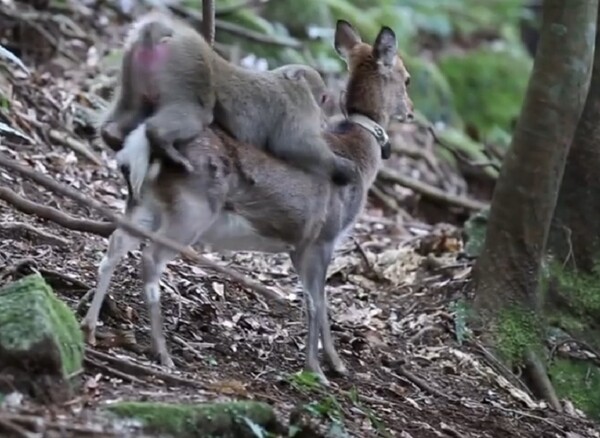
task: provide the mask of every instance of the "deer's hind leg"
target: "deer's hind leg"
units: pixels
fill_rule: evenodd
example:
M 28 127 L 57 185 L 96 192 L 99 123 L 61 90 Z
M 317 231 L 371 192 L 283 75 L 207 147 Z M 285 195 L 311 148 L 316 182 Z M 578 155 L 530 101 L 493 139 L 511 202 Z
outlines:
M 120 261 L 128 252 L 137 248 L 141 242 L 141 239 L 118 227 L 110 236 L 108 244 L 108 248 L 99 265 L 97 275 L 97 283 L 90 306 L 80 325 L 85 335 L 86 341 L 93 346 L 95 343 L 95 331 L 101 308 L 109 287 L 110 281 L 114 272 Z M 143 205 L 133 203 L 127 207 L 126 215 L 136 224 L 146 229 L 151 230 L 156 227 L 156 218 L 150 209 Z
M 178 253 L 152 241 L 145 249 L 142 256 L 142 278 L 144 286 L 144 291 L 150 319 L 153 352 L 158 356 L 160 363 L 164 366 L 172 368 L 174 364 L 167 349 L 163 328 L 162 314 L 160 306 L 160 291 L 159 280 L 166 267 L 167 263 L 175 257 Z M 157 233 L 184 246 L 193 244 L 203 232 L 207 230 L 217 217 L 217 213 L 212 209 L 208 199 L 196 199 L 179 200 L 161 213 L 161 225 Z
M 318 340 L 321 335 L 325 357 L 335 372 L 342 375 L 347 374 L 346 368 L 335 349 L 331 335 L 327 301 L 325 293 L 325 286 L 327 269 L 332 257 L 334 246 L 330 241 L 322 243 L 312 243 L 290 254 L 292 262 L 302 283 L 307 312 L 308 329 L 305 368 L 319 375 L 322 381 L 327 384 L 327 380 L 321 369 L 318 358 Z

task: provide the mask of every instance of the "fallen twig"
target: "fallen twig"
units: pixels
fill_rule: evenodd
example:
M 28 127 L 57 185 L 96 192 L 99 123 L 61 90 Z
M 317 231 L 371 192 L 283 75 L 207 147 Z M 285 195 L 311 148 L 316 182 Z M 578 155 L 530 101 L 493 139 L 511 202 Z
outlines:
M 397 372 L 395 373 L 391 372 L 392 375 L 399 379 L 403 378 L 409 381 L 422 390 L 436 396 L 446 400 L 454 400 L 446 394 L 430 385 L 425 381 L 411 372 L 406 370 L 403 366 L 399 365 L 393 369 Z
M 398 212 L 401 210 L 396 200 L 390 196 L 385 193 L 375 184 L 369 189 L 369 192 L 377 198 L 387 207 L 391 210 Z
M 382 168 L 379 172 L 379 176 L 384 179 L 395 182 L 403 186 L 411 189 L 430 199 L 443 202 L 452 205 L 476 211 L 482 210 L 488 207 L 488 204 L 475 200 L 460 196 L 458 196 L 447 193 L 436 187 L 412 178 L 403 175 L 387 168 Z
M 506 408 L 495 402 L 491 402 L 492 406 L 502 411 L 529 418 L 538 420 L 543 422 L 551 426 L 565 435 L 565 430 L 556 423 L 546 418 L 526 412 L 509 408 Z
M 560 341 L 555 344 L 552 348 L 549 355 L 549 361 L 551 361 L 559 348 L 564 344 L 573 343 L 578 345 L 584 349 L 591 353 L 596 357 L 596 361 L 600 361 L 600 352 L 587 343 L 583 341 L 573 338 L 568 338 Z
M 37 416 L 13 413 L 0 413 L 0 419 L 28 427 L 39 432 L 44 432 L 50 429 L 59 431 L 64 434 L 66 431 L 76 433 L 76 436 L 100 436 L 104 437 L 113 436 L 122 436 L 122 432 L 109 432 L 100 427 L 96 428 L 88 427 L 81 425 L 77 425 L 67 421 L 61 422 L 49 421 L 42 417 Z M 39 433 L 27 433 L 26 437 L 40 437 Z
M 455 158 L 459 161 L 470 166 L 475 167 L 491 167 L 499 172 L 501 168 L 500 164 L 491 160 L 483 162 L 473 162 L 467 158 L 454 148 L 449 145 L 445 142 L 440 139 L 435 130 L 430 124 L 415 122 L 422 128 L 426 129 L 432 137 L 435 143 L 452 153 Z
M 471 344 L 487 359 L 488 363 L 494 370 L 500 374 L 515 386 L 533 398 L 534 396 L 530 389 L 501 361 L 494 356 L 491 352 L 480 343 L 476 341 L 470 341 Z
M 32 438 L 34 435 L 12 421 L 6 418 L 0 417 L 0 429 L 4 429 L 6 432 L 14 434 L 16 436 L 23 438 Z
M 119 370 L 109 366 L 89 357 L 85 357 L 83 362 L 89 366 L 92 366 L 103 371 L 108 374 L 114 375 L 114 376 L 126 381 L 133 383 L 142 384 L 148 383 L 130 374 L 125 373 Z
M 76 231 L 87 232 L 104 237 L 108 237 L 115 229 L 115 223 L 95 221 L 77 218 L 62 212 L 54 208 L 39 204 L 22 197 L 8 188 L 0 187 L 0 199 L 10 204 L 18 210 L 26 214 L 33 215 L 53 222 L 65 228 Z
M 85 354 L 110 363 L 116 367 L 119 367 L 123 372 L 128 373 L 139 374 L 153 376 L 164 381 L 167 384 L 192 386 L 197 388 L 206 389 L 206 386 L 195 380 L 179 377 L 175 375 L 133 362 L 127 359 L 121 358 L 94 350 L 86 347 Z
M 0 165 L 15 171 L 54 192 L 70 198 L 79 204 L 96 210 L 103 215 L 131 234 L 149 239 L 179 253 L 185 258 L 204 268 L 209 269 L 226 276 L 244 286 L 266 297 L 279 302 L 285 301 L 284 296 L 277 291 L 270 289 L 255 281 L 229 268 L 224 267 L 196 253 L 192 248 L 184 246 L 174 241 L 147 230 L 133 223 L 122 215 L 114 213 L 100 203 L 83 195 L 77 191 L 31 169 L 24 166 L 0 153 Z
M 188 351 L 195 355 L 197 359 L 203 360 L 204 358 L 201 352 L 192 346 L 190 344 L 180 337 L 176 335 L 171 335 L 171 339 L 181 346 L 183 349 Z
M 63 238 L 39 229 L 27 223 L 21 222 L 2 222 L 0 225 L 0 231 L 4 230 L 11 231 L 13 237 L 29 234 L 35 235 L 35 236 L 46 244 L 63 247 L 69 246 L 69 241 Z
M 79 141 L 74 138 L 69 136 L 65 133 L 60 132 L 56 130 L 51 129 L 48 133 L 50 139 L 57 142 L 79 154 L 91 161 L 98 166 L 102 166 L 103 164 L 102 160 L 86 146 L 83 142 Z

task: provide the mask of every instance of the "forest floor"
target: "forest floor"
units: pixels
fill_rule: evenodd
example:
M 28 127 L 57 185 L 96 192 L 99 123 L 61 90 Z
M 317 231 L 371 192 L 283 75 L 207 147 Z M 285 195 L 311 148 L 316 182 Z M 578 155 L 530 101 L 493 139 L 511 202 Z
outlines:
M 289 298 L 284 304 L 273 304 L 237 284 L 178 259 L 170 264 L 161 282 L 165 331 L 177 370 L 170 373 L 156 365 L 148 355 L 149 327 L 138 275 L 140 252 L 134 250 L 117 270 L 111 286 L 111 297 L 103 309 L 98 345 L 87 351 L 81 393 L 67 404 L 39 405 L 27 399 L 6 401 L 0 416 L 0 428 L 11 418 L 28 429 L 48 430 L 47 436 L 143 436 L 100 415 L 98 407 L 119 400 L 194 402 L 210 400 L 253 399 L 272 403 L 284 423 L 299 406 L 322 412 L 314 436 L 325 433 L 338 418 L 349 436 L 357 436 L 442 437 L 600 437 L 600 429 L 565 402 L 566 413 L 558 414 L 535 400 L 516 379 L 507 379 L 507 373 L 485 349 L 473 342 L 461 342 L 465 326 L 454 303 L 461 295 L 470 275 L 470 262 L 460 257 L 463 245 L 460 230 L 449 224 L 432 225 L 412 215 L 421 197 L 408 189 L 394 187 L 411 200 L 410 215 L 403 208 L 392 212 L 373 196 L 354 229 L 353 236 L 341 245 L 329 270 L 328 291 L 335 342 L 352 375 L 346 378 L 331 376 L 332 388 L 314 389 L 296 375 L 303 365 L 306 332 L 301 291 L 287 256 L 241 253 L 207 256 L 264 283 L 282 289 Z M 90 108 L 98 78 L 97 54 L 69 40 L 56 56 L 34 68 L 29 78 L 13 64 L 0 79 L 0 89 L 11 103 L 1 111 L 1 121 L 27 135 L 29 140 L 4 131 L 0 151 L 118 211 L 124 207 L 125 188 L 110 153 L 84 138 L 85 126 L 75 108 Z M 0 200 L 0 286 L 29 272 L 41 272 L 57 293 L 81 317 L 88 306 L 78 306 L 82 297 L 94 287 L 97 266 L 106 248 L 107 239 L 88 233 L 75 232 L 20 212 Z M 0 187 L 7 187 L 29 199 L 82 218 L 103 219 L 96 214 L 11 172 L 0 168 Z M 78 41 L 102 40 L 108 46 L 116 44 L 124 26 L 99 28 L 97 15 L 70 17 L 85 31 Z M 414 157 L 396 155 L 386 166 L 420 179 L 426 179 Z M 426 147 L 415 127 L 396 128 L 398 141 L 413 148 Z M 102 159 L 99 165 L 72 150 L 80 144 Z M 56 20 L 37 12 L 37 26 L 53 25 Z M 18 22 L 22 9 L 10 12 L 13 22 Z M 142 365 L 135 373 L 127 365 L 128 361 Z M 48 45 L 38 40 L 36 52 Z

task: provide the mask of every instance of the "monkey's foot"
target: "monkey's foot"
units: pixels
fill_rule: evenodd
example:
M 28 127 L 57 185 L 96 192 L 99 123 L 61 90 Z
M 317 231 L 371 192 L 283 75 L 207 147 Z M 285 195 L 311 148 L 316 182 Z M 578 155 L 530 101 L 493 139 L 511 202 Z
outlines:
M 95 330 L 95 326 L 92 325 L 84 318 L 80 324 L 80 327 L 83 333 L 84 337 L 84 341 L 88 344 L 92 346 L 96 346 Z
M 350 160 L 343 157 L 337 157 L 336 161 L 335 166 L 332 173 L 331 178 L 334 184 L 342 186 L 346 185 L 350 183 L 356 179 L 358 171 L 356 166 L 354 162 Z

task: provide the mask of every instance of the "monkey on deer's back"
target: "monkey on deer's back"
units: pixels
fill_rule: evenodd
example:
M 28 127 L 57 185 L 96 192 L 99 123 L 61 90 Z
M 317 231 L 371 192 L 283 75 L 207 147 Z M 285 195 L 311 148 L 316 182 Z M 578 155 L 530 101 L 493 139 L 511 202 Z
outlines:
M 216 53 L 198 32 L 186 24 L 161 13 L 153 12 L 134 23 L 126 41 L 118 89 L 110 109 L 101 124 L 101 137 L 114 150 L 120 149 L 126 135 L 147 117 L 147 134 L 155 153 L 162 154 L 191 172 L 192 166 L 177 149 L 213 121 L 236 139 L 265 150 L 294 166 L 344 186 L 355 177 L 356 169 L 352 162 L 334 153 L 322 137 L 323 112 L 320 106 L 325 102 L 322 97 L 328 94 L 325 83 L 317 71 L 305 65 L 290 65 L 264 72 L 250 70 L 233 64 Z

